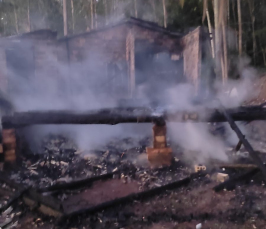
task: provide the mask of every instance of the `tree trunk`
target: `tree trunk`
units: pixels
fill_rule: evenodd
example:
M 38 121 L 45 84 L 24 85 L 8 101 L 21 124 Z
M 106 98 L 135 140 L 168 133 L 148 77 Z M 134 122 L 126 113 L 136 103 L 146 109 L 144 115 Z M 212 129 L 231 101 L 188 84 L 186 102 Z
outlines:
M 93 2 L 94 4 L 93 0 L 90 0 L 90 7 L 91 13 L 90 11 L 91 17 L 91 29 L 95 28 L 94 27 L 94 9 L 93 11 L 94 6 L 93 8 Z
M 95 26 L 94 27 L 96 30 L 98 26 L 97 21 L 97 1 L 93 0 L 94 2 L 93 6 L 94 4 L 94 15 L 95 21 L 94 19 L 95 22 Z
M 73 0 L 71 0 L 71 6 L 72 20 L 72 32 L 74 35 L 75 28 L 75 24 L 74 11 L 74 7 Z
M 264 66 L 266 66 L 266 49 L 263 48 L 262 43 L 260 39 L 258 39 L 260 47 L 261 47 L 261 51 L 263 56 Z
M 262 48 L 262 52 L 264 64 L 265 68 L 266 66 L 266 50 L 265 52 Z
M 222 23 L 222 27 L 223 41 L 223 47 L 224 63 L 224 70 L 223 79 L 223 83 L 226 84 L 228 79 L 228 65 L 227 50 L 227 39 L 225 26 L 225 22 L 223 19 Z
M 254 7 L 254 0 L 248 0 L 249 8 L 250 15 L 252 24 L 252 31 L 253 47 L 253 61 L 255 65 L 256 63 L 256 44 L 255 29 L 255 22 Z
M 227 19 L 229 23 L 230 20 L 230 0 L 226 0 L 227 10 Z
M 237 32 L 236 32 L 237 31 L 236 26 L 237 28 L 237 22 L 235 8 L 235 3 L 236 2 L 232 1 L 232 11 L 233 15 L 234 27 L 236 30 L 235 30 L 236 33 L 237 35 Z M 238 40 L 236 35 L 236 40 L 234 41 L 236 41 L 235 44 L 236 44 L 235 48 L 238 49 Z M 230 2 L 229 3 L 230 5 Z
M 107 25 L 107 0 L 104 0 L 104 5 L 105 19 L 105 25 Z
M 28 28 L 30 29 L 28 29 L 30 33 L 31 29 L 31 25 L 30 14 L 30 0 L 28 0 L 28 13 L 27 11 L 28 15 Z
M 212 27 L 209 13 L 208 8 L 207 6 L 206 8 L 206 13 L 208 25 L 208 27 L 210 35 L 211 41 L 212 57 L 215 58 L 214 42 L 214 39 Z
M 134 0 L 134 5 L 135 15 L 136 19 L 138 17 L 137 4 L 137 0 Z
M 67 4 L 66 0 L 63 0 L 63 14 L 64 28 L 64 36 L 67 36 L 68 34 L 68 27 L 67 12 Z
M 151 2 L 152 7 L 153 11 L 153 18 L 155 22 L 157 21 L 156 14 L 155 2 L 154 1 L 156 0 L 150 0 Z
M 166 29 L 167 25 L 167 16 L 166 5 L 165 1 L 167 0 L 162 0 L 163 6 L 164 21 L 164 26 Z
M 227 83 L 228 75 L 228 66 L 227 49 L 227 39 L 226 28 L 228 15 L 227 12 L 228 8 L 227 5 L 228 1 L 226 0 L 224 1 L 226 2 L 220 2 L 221 4 L 220 3 L 221 10 L 220 8 L 221 18 L 221 25 L 222 29 L 221 34 L 222 32 L 223 48 L 223 59 L 224 65 L 223 80 L 223 84 L 225 84 Z
M 15 23 L 16 33 L 18 34 L 19 33 L 18 28 L 18 23 L 17 14 L 16 7 L 14 4 L 14 11 Z
M 238 17 L 239 33 L 239 54 L 241 57 L 242 53 L 242 23 L 241 8 L 241 0 L 237 0 L 237 5 Z
M 117 7 L 116 3 L 117 4 L 116 0 L 113 0 L 113 13 L 115 16 L 116 12 L 116 5 Z
M 221 54 L 221 41 L 219 19 L 219 0 L 214 0 L 213 3 L 214 9 L 214 13 L 215 31 L 215 38 L 214 36 L 215 44 L 215 65 L 216 74 L 218 78 L 222 78 L 222 70 L 221 59 L 222 61 Z

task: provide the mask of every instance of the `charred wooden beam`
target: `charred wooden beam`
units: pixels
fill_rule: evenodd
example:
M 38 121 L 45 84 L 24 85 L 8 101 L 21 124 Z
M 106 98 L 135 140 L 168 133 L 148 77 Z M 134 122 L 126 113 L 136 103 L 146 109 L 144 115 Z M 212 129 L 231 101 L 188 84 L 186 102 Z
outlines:
M 236 153 L 237 152 L 239 151 L 242 145 L 241 139 L 236 146 L 235 149 Z
M 98 205 L 86 208 L 66 214 L 63 216 L 61 220 L 68 219 L 77 216 L 81 214 L 91 214 L 102 210 L 122 204 L 125 204 L 130 203 L 135 200 L 142 200 L 147 198 L 151 198 L 156 195 L 158 195 L 166 191 L 176 189 L 185 186 L 189 185 L 190 182 L 194 179 L 201 176 L 207 174 L 199 173 L 195 173 L 197 174 L 193 174 L 186 178 L 182 180 L 174 182 L 155 188 L 145 191 L 137 193 L 134 193 L 124 197 L 105 202 Z
M 4 129 L 17 128 L 31 125 L 54 124 L 104 124 L 113 125 L 121 123 L 156 123 L 156 125 L 163 125 L 167 122 L 227 122 L 227 118 L 222 111 L 215 109 L 203 109 L 196 112 L 178 111 L 165 111 L 158 114 L 153 110 L 145 108 L 137 109 L 131 109 L 117 108 L 115 109 L 107 109 L 95 111 L 79 113 L 64 111 L 49 111 L 43 112 L 39 111 L 33 112 L 23 112 L 15 113 L 10 116 L 6 116 L 2 117 L 2 125 Z M 266 108 L 254 107 L 238 107 L 240 108 L 227 109 L 225 113 L 229 114 L 233 121 L 243 121 L 266 120 Z
M 121 123 L 153 123 L 151 122 L 159 123 L 164 122 L 163 117 L 159 116 L 153 115 L 145 110 L 143 110 L 140 112 L 134 112 L 134 110 L 116 109 L 107 109 L 93 112 L 81 113 L 77 113 L 64 111 L 42 112 L 24 112 L 16 113 L 11 116 L 6 116 L 2 118 L 2 122 L 3 128 L 8 128 L 12 127 L 17 128 L 31 125 L 46 124 L 104 124 L 113 125 Z
M 256 152 L 248 141 L 242 133 L 240 129 L 238 127 L 229 113 L 222 107 L 223 114 L 230 125 L 232 129 L 236 134 L 243 145 L 248 152 L 250 156 L 256 164 L 261 171 L 264 176 L 265 180 L 266 178 L 266 168 L 259 156 L 257 152 Z
M 57 184 L 47 187 L 38 189 L 38 190 L 40 193 L 47 192 L 62 191 L 67 190 L 76 189 L 90 185 L 94 182 L 97 181 L 101 180 L 102 181 L 112 178 L 114 174 L 118 173 L 120 171 L 118 171 L 114 172 L 105 174 L 99 176 L 91 177 L 84 179 L 77 180 L 70 182 L 61 184 Z

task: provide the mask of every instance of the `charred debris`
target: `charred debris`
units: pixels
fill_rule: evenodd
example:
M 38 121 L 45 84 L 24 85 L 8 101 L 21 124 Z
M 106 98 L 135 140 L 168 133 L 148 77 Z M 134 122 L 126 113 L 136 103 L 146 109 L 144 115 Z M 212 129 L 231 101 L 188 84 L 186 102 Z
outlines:
M 135 223 L 140 223 L 136 214 L 132 208 L 137 205 L 147 208 L 147 204 L 156 199 L 160 202 L 160 198 L 168 198 L 181 190 L 211 189 L 218 193 L 241 188 L 254 183 L 255 187 L 263 187 L 265 179 L 264 173 L 265 167 L 264 163 L 265 157 L 263 153 L 255 151 L 234 122 L 240 120 L 257 120 L 263 120 L 264 108 L 256 106 L 227 110 L 223 108 L 215 110 L 203 119 L 199 112 L 181 112 L 174 112 L 158 116 L 153 114 L 149 109 L 137 108 L 121 108 L 91 112 L 81 115 L 76 113 L 62 112 L 28 112 L 18 113 L 2 117 L 3 137 L 4 166 L 0 179 L 1 185 L 2 204 L 0 210 L 5 218 L 2 226 L 15 225 L 25 225 L 25 218 L 30 217 L 36 226 L 51 224 L 55 227 L 67 227 L 78 225 L 84 225 L 84 219 L 90 219 L 92 225 L 100 223 L 104 227 L 108 225 L 114 225 L 126 226 L 128 218 Z M 134 123 L 149 122 L 154 123 L 153 138 L 141 139 L 133 144 L 134 139 L 118 139 L 106 145 L 103 149 L 88 153 L 80 152 L 76 144 L 63 136 L 51 135 L 45 138 L 41 147 L 42 154 L 32 154 L 18 151 L 23 144 L 23 129 L 33 124 L 59 124 L 66 123 L 79 124 L 102 123 L 114 125 L 126 120 Z M 188 122 L 210 122 L 210 117 L 217 121 L 229 123 L 250 156 L 249 158 L 238 157 L 233 146 L 227 153 L 236 164 L 223 164 L 218 161 L 213 161 L 207 165 L 192 165 L 183 160 L 185 152 L 179 147 L 167 144 L 166 127 L 167 121 Z M 195 215 L 195 216 L 180 214 L 164 216 L 172 223 L 181 223 L 195 221 L 210 221 L 218 217 L 209 213 Z M 119 212 L 129 208 L 130 213 L 121 213 L 117 216 L 109 216 L 110 212 L 115 211 Z M 157 221 L 150 217 L 147 221 L 142 221 L 141 225 L 148 225 Z M 224 218 L 233 217 L 229 212 L 224 212 Z M 234 211 L 243 211 L 242 207 L 237 206 Z M 95 222 L 95 217 L 100 217 L 99 222 Z M 129 150 L 128 145 L 135 146 Z M 219 194 L 209 193 L 214 196 Z M 34 219 L 33 215 L 40 218 Z M 152 148 L 147 148 L 152 144 Z M 148 117 L 144 118 L 145 113 Z

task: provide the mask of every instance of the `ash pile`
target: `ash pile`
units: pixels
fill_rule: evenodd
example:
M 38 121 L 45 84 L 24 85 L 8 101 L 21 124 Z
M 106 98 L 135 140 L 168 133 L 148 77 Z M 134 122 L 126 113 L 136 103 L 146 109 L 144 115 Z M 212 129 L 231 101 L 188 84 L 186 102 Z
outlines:
M 103 145 L 87 151 L 80 150 L 73 140 L 62 135 L 50 135 L 43 138 L 37 153 L 27 150 L 32 153 L 26 153 L 18 172 L 13 172 L 12 178 L 14 181 L 28 185 L 42 187 L 70 181 L 87 177 L 99 176 L 117 171 L 120 171 L 122 177 L 127 175 L 130 181 L 130 175 L 139 175 L 145 183 L 142 188 L 163 185 L 169 181 L 173 181 L 181 178 L 189 174 L 186 167 L 176 157 L 172 168 L 179 168 L 177 174 L 174 174 L 172 170 L 167 168 L 161 168 L 160 172 L 151 170 L 149 164 L 145 149 L 151 144 L 152 140 L 149 136 L 143 139 L 133 138 L 129 138 L 121 139 L 115 138 Z M 184 176 L 179 177 L 182 170 L 184 170 Z M 163 177 L 167 177 L 166 181 Z

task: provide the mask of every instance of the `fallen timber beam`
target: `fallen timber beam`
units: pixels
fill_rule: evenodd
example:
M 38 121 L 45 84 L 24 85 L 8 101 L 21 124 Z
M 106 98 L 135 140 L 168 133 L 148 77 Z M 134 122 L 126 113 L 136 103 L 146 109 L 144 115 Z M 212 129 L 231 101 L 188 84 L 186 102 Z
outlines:
M 60 184 L 56 184 L 51 186 L 38 189 L 38 192 L 42 193 L 46 192 L 63 191 L 67 190 L 76 189 L 86 186 L 91 185 L 93 182 L 98 181 L 102 181 L 107 180 L 113 178 L 113 175 L 119 173 L 118 169 L 116 172 L 113 172 L 105 174 L 98 176 L 86 178 L 85 179 L 75 180 L 74 181 Z
M 265 180 L 266 178 L 266 168 L 259 156 L 257 152 L 256 152 L 248 141 L 242 133 L 241 131 L 235 123 L 233 119 L 229 113 L 222 107 L 223 114 L 230 125 L 232 129 L 236 134 L 243 145 L 248 152 L 250 156 L 261 171 L 264 177 Z
M 190 112 L 184 111 L 171 111 L 169 110 L 158 113 L 152 109 L 144 108 L 133 109 L 115 108 L 111 109 L 106 109 L 94 111 L 80 113 L 68 111 L 52 111 L 20 112 L 15 113 L 12 115 L 2 117 L 2 125 L 4 129 L 18 128 L 32 125 L 53 124 L 100 124 L 115 125 L 121 123 L 155 123 L 158 125 L 163 125 L 167 122 L 227 122 L 227 119 L 222 111 L 215 109 L 201 109 L 197 111 Z M 227 109 L 226 112 L 231 116 L 233 121 L 243 121 L 266 120 L 266 108 L 256 107 L 239 107 L 237 108 Z
M 74 217 L 83 214 L 92 214 L 106 209 L 112 207 L 123 204 L 131 203 L 135 200 L 142 200 L 147 198 L 151 198 L 164 192 L 167 191 L 180 188 L 189 185 L 191 181 L 192 181 L 196 178 L 202 177 L 206 175 L 205 173 L 195 173 L 181 180 L 177 181 L 158 187 L 145 191 L 131 194 L 127 196 L 120 198 L 115 199 L 110 201 L 104 202 L 98 205 L 71 212 L 67 213 L 61 218 L 61 222 L 66 222 L 63 220 L 68 219 L 68 220 L 72 217 Z

